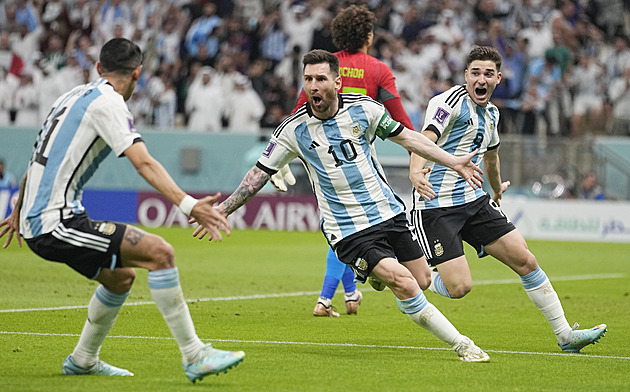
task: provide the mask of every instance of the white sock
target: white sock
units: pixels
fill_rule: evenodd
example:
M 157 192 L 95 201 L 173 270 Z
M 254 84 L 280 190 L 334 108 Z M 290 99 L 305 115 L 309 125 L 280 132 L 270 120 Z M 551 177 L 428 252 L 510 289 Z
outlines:
M 524 287 L 529 298 L 538 308 L 543 314 L 552 328 L 560 344 L 568 343 L 571 328 L 564 315 L 564 311 L 557 295 L 544 271 L 540 268 L 526 275 L 521 277 Z
M 78 342 L 72 354 L 72 361 L 80 367 L 87 369 L 91 368 L 98 360 L 100 349 L 106 337 L 114 323 L 124 302 L 130 293 L 118 294 L 108 290 L 103 286 L 99 284 L 88 306 L 88 316 Z
M 421 291 L 416 297 L 406 300 L 400 300 L 399 303 L 404 312 L 417 324 L 438 338 L 451 346 L 458 342 L 463 337 L 444 315 L 432 304 L 427 301 L 423 293 Z
M 156 305 L 160 311 L 178 345 L 183 357 L 183 363 L 186 364 L 193 362 L 196 356 L 205 344 L 198 337 L 186 302 L 184 298 L 179 279 L 178 268 L 173 268 L 148 272 L 148 279 L 151 294 Z

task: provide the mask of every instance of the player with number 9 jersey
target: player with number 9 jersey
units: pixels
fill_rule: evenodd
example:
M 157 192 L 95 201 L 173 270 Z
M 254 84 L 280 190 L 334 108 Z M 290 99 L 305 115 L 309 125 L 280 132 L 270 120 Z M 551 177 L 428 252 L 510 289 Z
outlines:
M 497 127 L 499 119 L 499 109 L 489 101 L 485 107 L 475 103 L 467 92 L 465 85 L 458 85 L 432 98 L 429 102 L 426 113 L 424 128 L 434 132 L 437 136 L 436 144 L 441 148 L 454 155 L 462 155 L 479 150 L 473 161 L 478 167 L 482 164 L 484 152 L 498 148 L 500 142 Z M 427 209 L 462 205 L 482 197 L 487 193 L 481 188 L 474 189 L 453 170 L 433 162 L 428 161 L 425 167 L 431 167 L 430 171 L 426 178 L 432 185 L 437 196 L 429 201 L 425 199 L 414 190 L 415 200 L 414 209 Z

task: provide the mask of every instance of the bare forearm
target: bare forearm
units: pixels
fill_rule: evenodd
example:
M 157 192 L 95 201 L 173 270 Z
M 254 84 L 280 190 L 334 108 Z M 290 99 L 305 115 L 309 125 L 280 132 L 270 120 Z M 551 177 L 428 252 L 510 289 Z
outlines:
M 125 154 L 134 166 L 139 174 L 152 186 L 170 201 L 176 205 L 179 205 L 186 194 L 175 182 L 163 166 L 155 159 L 150 155 L 144 143 L 135 143 L 126 150 Z
M 27 177 L 27 173 L 25 173 L 22 178 L 20 182 L 20 184 L 18 196 L 14 209 L 19 211 L 21 208 L 23 203 L 24 193 L 26 185 Z
M 257 167 L 253 167 L 247 173 L 239 186 L 226 200 L 221 203 L 221 206 L 225 214 L 229 215 L 238 209 L 248 201 L 263 188 L 270 178 L 271 176 Z
M 427 161 L 427 159 L 419 155 L 415 154 L 411 154 L 410 156 L 410 160 L 409 171 L 411 176 L 415 173 L 421 172 L 425 165 Z
M 500 193 L 502 180 L 501 179 L 499 157 L 488 159 L 486 155 L 486 158 L 484 166 L 486 173 L 487 178 L 492 189 L 496 193 Z
M 435 142 L 426 137 L 425 135 L 407 129 L 398 136 L 390 138 L 391 140 L 399 144 L 416 154 L 427 160 L 430 160 L 446 167 L 453 168 L 457 163 L 456 157 L 446 152 L 436 145 Z
M 175 182 L 166 170 L 157 160 L 151 159 L 151 160 L 141 165 L 137 169 L 138 173 L 154 188 L 169 200 L 176 205 L 180 203 L 186 194 Z

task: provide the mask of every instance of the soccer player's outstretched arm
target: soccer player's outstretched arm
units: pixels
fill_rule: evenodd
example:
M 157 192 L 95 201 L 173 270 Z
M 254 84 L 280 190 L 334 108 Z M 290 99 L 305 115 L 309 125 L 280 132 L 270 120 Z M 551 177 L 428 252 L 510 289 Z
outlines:
M 0 222 L 0 238 L 1 238 L 8 233 L 6 241 L 2 248 L 7 248 L 11 242 L 15 233 L 20 248 L 22 245 L 21 237 L 19 232 L 20 218 L 20 212 L 23 200 L 27 177 L 27 173 L 25 173 L 20 183 L 19 193 L 11 214 L 5 219 Z
M 457 157 L 446 152 L 439 147 L 425 136 L 404 127 L 403 131 L 395 136 L 389 137 L 389 139 L 399 144 L 408 150 L 423 157 L 454 170 L 459 174 L 475 189 L 479 188 L 483 182 L 481 175 L 483 171 L 472 163 L 471 159 L 477 154 L 477 149 L 468 154 L 460 157 Z
M 424 168 L 424 167 L 428 159 L 416 154 L 411 154 L 409 168 L 409 177 L 412 184 L 420 196 L 429 201 L 436 195 L 432 188 L 432 184 L 424 177 L 430 172 L 431 168 Z M 426 130 L 421 133 L 424 135 L 430 140 L 435 143 L 439 137 L 434 131 Z
M 245 176 L 237 189 L 225 200 L 217 207 L 220 212 L 226 216 L 231 214 L 247 202 L 263 188 L 270 178 L 270 175 L 255 165 L 248 172 Z M 208 231 L 202 224 L 194 231 L 193 236 L 203 239 Z
M 202 225 L 207 228 L 207 232 L 211 239 L 222 240 L 222 236 L 220 230 L 229 235 L 229 224 L 225 216 L 221 214 L 217 208 L 213 206 L 219 199 L 221 195 L 218 193 L 214 195 L 207 196 L 198 201 L 193 198 L 183 191 L 175 182 L 163 166 L 150 155 L 144 143 L 140 142 L 134 144 L 125 150 L 125 154 L 132 163 L 140 175 L 152 186 L 173 203 L 179 206 L 182 211 L 187 215 L 191 216 Z

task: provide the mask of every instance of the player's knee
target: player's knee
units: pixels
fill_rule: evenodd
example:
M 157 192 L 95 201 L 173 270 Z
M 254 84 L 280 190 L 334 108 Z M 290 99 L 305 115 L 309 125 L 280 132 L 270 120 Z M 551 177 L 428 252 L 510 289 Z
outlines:
M 415 276 L 417 282 L 421 289 L 424 291 L 428 289 L 431 283 L 431 274 L 430 270 L 427 269 L 426 273 L 424 272 L 419 275 L 421 276 Z
M 153 260 L 155 269 L 157 270 L 161 269 L 174 268 L 174 250 L 171 244 L 170 244 L 160 237 L 156 244 L 152 247 L 151 254 L 151 259 Z
M 395 293 L 400 293 L 404 295 L 407 295 L 406 298 L 412 297 L 417 294 L 418 288 L 418 283 L 414 277 L 410 274 L 400 274 L 396 275 L 391 275 L 388 282 L 386 283 L 389 288 Z
M 115 279 L 112 279 L 106 286 L 106 288 L 113 292 L 120 294 L 126 293 L 130 291 L 135 280 L 136 274 L 134 268 L 123 268 L 115 270 Z
M 455 299 L 462 298 L 471 291 L 472 287 L 472 283 L 467 282 L 463 282 L 458 284 L 457 284 L 447 288 L 448 291 L 450 296 Z
M 536 257 L 527 249 L 520 258 L 518 263 L 516 272 L 520 275 L 523 276 L 536 270 L 539 266 Z

